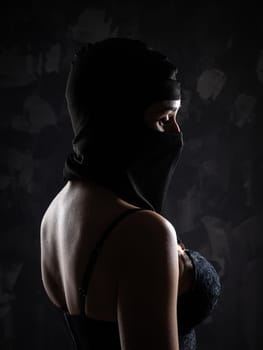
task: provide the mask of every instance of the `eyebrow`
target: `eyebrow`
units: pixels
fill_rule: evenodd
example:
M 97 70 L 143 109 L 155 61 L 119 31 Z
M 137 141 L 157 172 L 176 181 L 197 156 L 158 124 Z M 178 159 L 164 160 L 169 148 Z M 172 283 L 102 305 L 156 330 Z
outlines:
M 162 112 L 169 110 L 176 111 L 180 108 L 180 106 L 176 107 L 166 106 L 162 107 L 160 107 L 159 111 Z

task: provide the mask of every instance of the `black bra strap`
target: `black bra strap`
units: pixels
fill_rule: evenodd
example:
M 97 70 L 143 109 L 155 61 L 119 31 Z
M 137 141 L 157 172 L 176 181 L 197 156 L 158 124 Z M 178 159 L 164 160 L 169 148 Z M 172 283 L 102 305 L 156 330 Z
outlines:
M 108 236 L 112 229 L 123 219 L 127 216 L 132 213 L 141 210 L 145 210 L 142 208 L 133 208 L 125 211 L 115 219 L 114 220 L 107 228 L 98 242 L 91 254 L 90 257 L 84 276 L 81 287 L 79 290 L 81 294 L 81 309 L 80 311 L 83 316 L 85 316 L 85 298 L 87 294 L 88 287 L 92 272 L 99 254 L 99 252 L 103 245 L 105 240 Z

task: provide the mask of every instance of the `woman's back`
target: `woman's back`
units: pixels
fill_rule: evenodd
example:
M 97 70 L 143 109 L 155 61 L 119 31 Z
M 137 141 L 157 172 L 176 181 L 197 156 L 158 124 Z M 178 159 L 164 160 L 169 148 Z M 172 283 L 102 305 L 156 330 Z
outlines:
M 158 214 L 148 210 L 144 210 L 123 219 L 113 230 L 99 253 L 89 285 L 85 310 L 87 319 L 117 322 L 123 349 L 143 348 L 147 346 L 172 350 L 177 349 L 178 342 L 177 337 L 176 302 L 178 272 L 177 263 L 177 244 L 176 235 L 170 223 Z M 111 224 L 113 220 L 129 209 L 137 208 L 123 201 L 110 192 L 94 185 L 90 186 L 80 182 L 73 183 L 69 182 L 56 197 L 48 208 L 42 221 L 41 230 L 42 273 L 45 289 L 52 302 L 72 315 L 79 315 L 81 311 L 81 299 L 79 291 L 91 253 L 100 239 L 104 230 Z M 153 344 L 149 344 L 152 338 Z M 173 327 L 172 331 L 169 325 Z
M 71 314 L 78 314 L 80 310 L 78 285 L 80 286 L 90 254 L 99 240 L 102 232 L 111 222 L 117 216 L 124 210 L 132 207 L 117 199 L 114 195 L 110 196 L 109 192 L 94 186 L 88 186 L 83 183 L 68 183 L 55 198 L 47 210 L 42 221 L 41 239 L 42 251 L 42 269 L 44 285 L 51 299 L 57 306 L 67 308 Z M 100 257 L 96 264 L 96 271 L 89 287 L 89 296 L 87 304 L 87 314 L 95 318 L 109 320 L 116 320 L 116 281 L 114 267 L 114 258 L 119 250 L 118 243 L 113 236 L 107 243 L 107 248 L 100 252 Z M 98 294 L 103 293 L 103 299 Z

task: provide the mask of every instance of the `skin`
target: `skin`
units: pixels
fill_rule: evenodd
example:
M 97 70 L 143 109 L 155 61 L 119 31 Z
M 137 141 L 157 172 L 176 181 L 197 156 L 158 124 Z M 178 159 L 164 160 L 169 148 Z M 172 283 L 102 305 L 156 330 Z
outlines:
M 176 118 L 181 105 L 181 100 L 179 99 L 177 100 L 166 100 L 157 102 L 153 104 L 145 111 L 144 118 L 145 124 L 150 128 L 163 132 L 176 133 L 181 131 L 178 123 Z M 191 288 L 193 281 L 193 268 L 192 263 L 190 259 L 186 253 L 184 253 L 185 246 L 182 244 L 178 246 L 179 262 L 179 283 L 178 296 L 186 292 Z
M 150 128 L 152 128 L 161 132 L 167 132 L 171 133 L 181 131 L 176 119 L 177 114 L 181 105 L 181 100 L 165 100 L 163 101 L 157 102 L 151 105 L 150 107 L 146 109 L 144 116 L 144 120 L 146 125 Z
M 144 210 L 132 214 L 119 223 L 112 231 L 110 236 L 102 248 L 90 281 L 85 309 L 87 317 L 108 321 L 118 321 L 122 350 L 141 350 L 145 348 L 171 350 L 179 350 L 177 327 L 177 296 L 189 289 L 192 282 L 192 267 L 182 247 L 177 244 L 177 237 L 173 226 L 166 218 L 150 210 Z M 134 206 L 117 197 L 114 193 L 91 182 L 69 181 L 54 198 L 45 212 L 41 222 L 41 266 L 43 285 L 50 300 L 57 306 L 66 310 L 73 315 L 80 313 L 80 299 L 78 290 L 85 271 L 90 254 L 105 228 L 121 213 Z M 163 101 L 149 107 L 145 113 L 145 124 L 162 132 L 171 132 L 180 130 L 175 118 L 179 108 L 178 101 Z

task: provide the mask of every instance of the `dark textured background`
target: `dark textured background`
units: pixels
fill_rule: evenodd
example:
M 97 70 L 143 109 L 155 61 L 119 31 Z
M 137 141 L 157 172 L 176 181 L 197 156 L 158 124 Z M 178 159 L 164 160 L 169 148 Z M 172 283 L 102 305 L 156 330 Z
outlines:
M 167 54 L 177 63 L 183 88 L 182 108 L 179 117 L 185 140 L 185 147 L 171 189 L 164 214 L 168 217 L 187 246 L 200 252 L 213 262 L 221 277 L 223 289 L 220 301 L 214 313 L 197 330 L 198 350 L 253 350 L 262 349 L 263 338 L 262 325 L 262 245 L 262 156 L 263 40 L 261 11 L 251 2 L 235 7 L 229 2 L 227 8 L 212 1 L 186 2 L 167 1 L 72 1 L 63 2 L 37 1 L 10 2 L 1 5 L 0 40 L 1 156 L 0 160 L 1 176 L 0 186 L 2 202 L 1 210 L 0 264 L 0 349 L 52 350 L 57 348 L 72 349 L 60 314 L 48 301 L 41 284 L 39 260 L 39 228 L 41 217 L 49 202 L 62 186 L 62 170 L 65 157 L 71 148 L 72 133 L 64 97 L 65 82 L 74 48 L 87 41 L 99 40 L 111 36 L 128 36 L 141 39 Z M 106 112 L 102 104 L 100 112 Z

